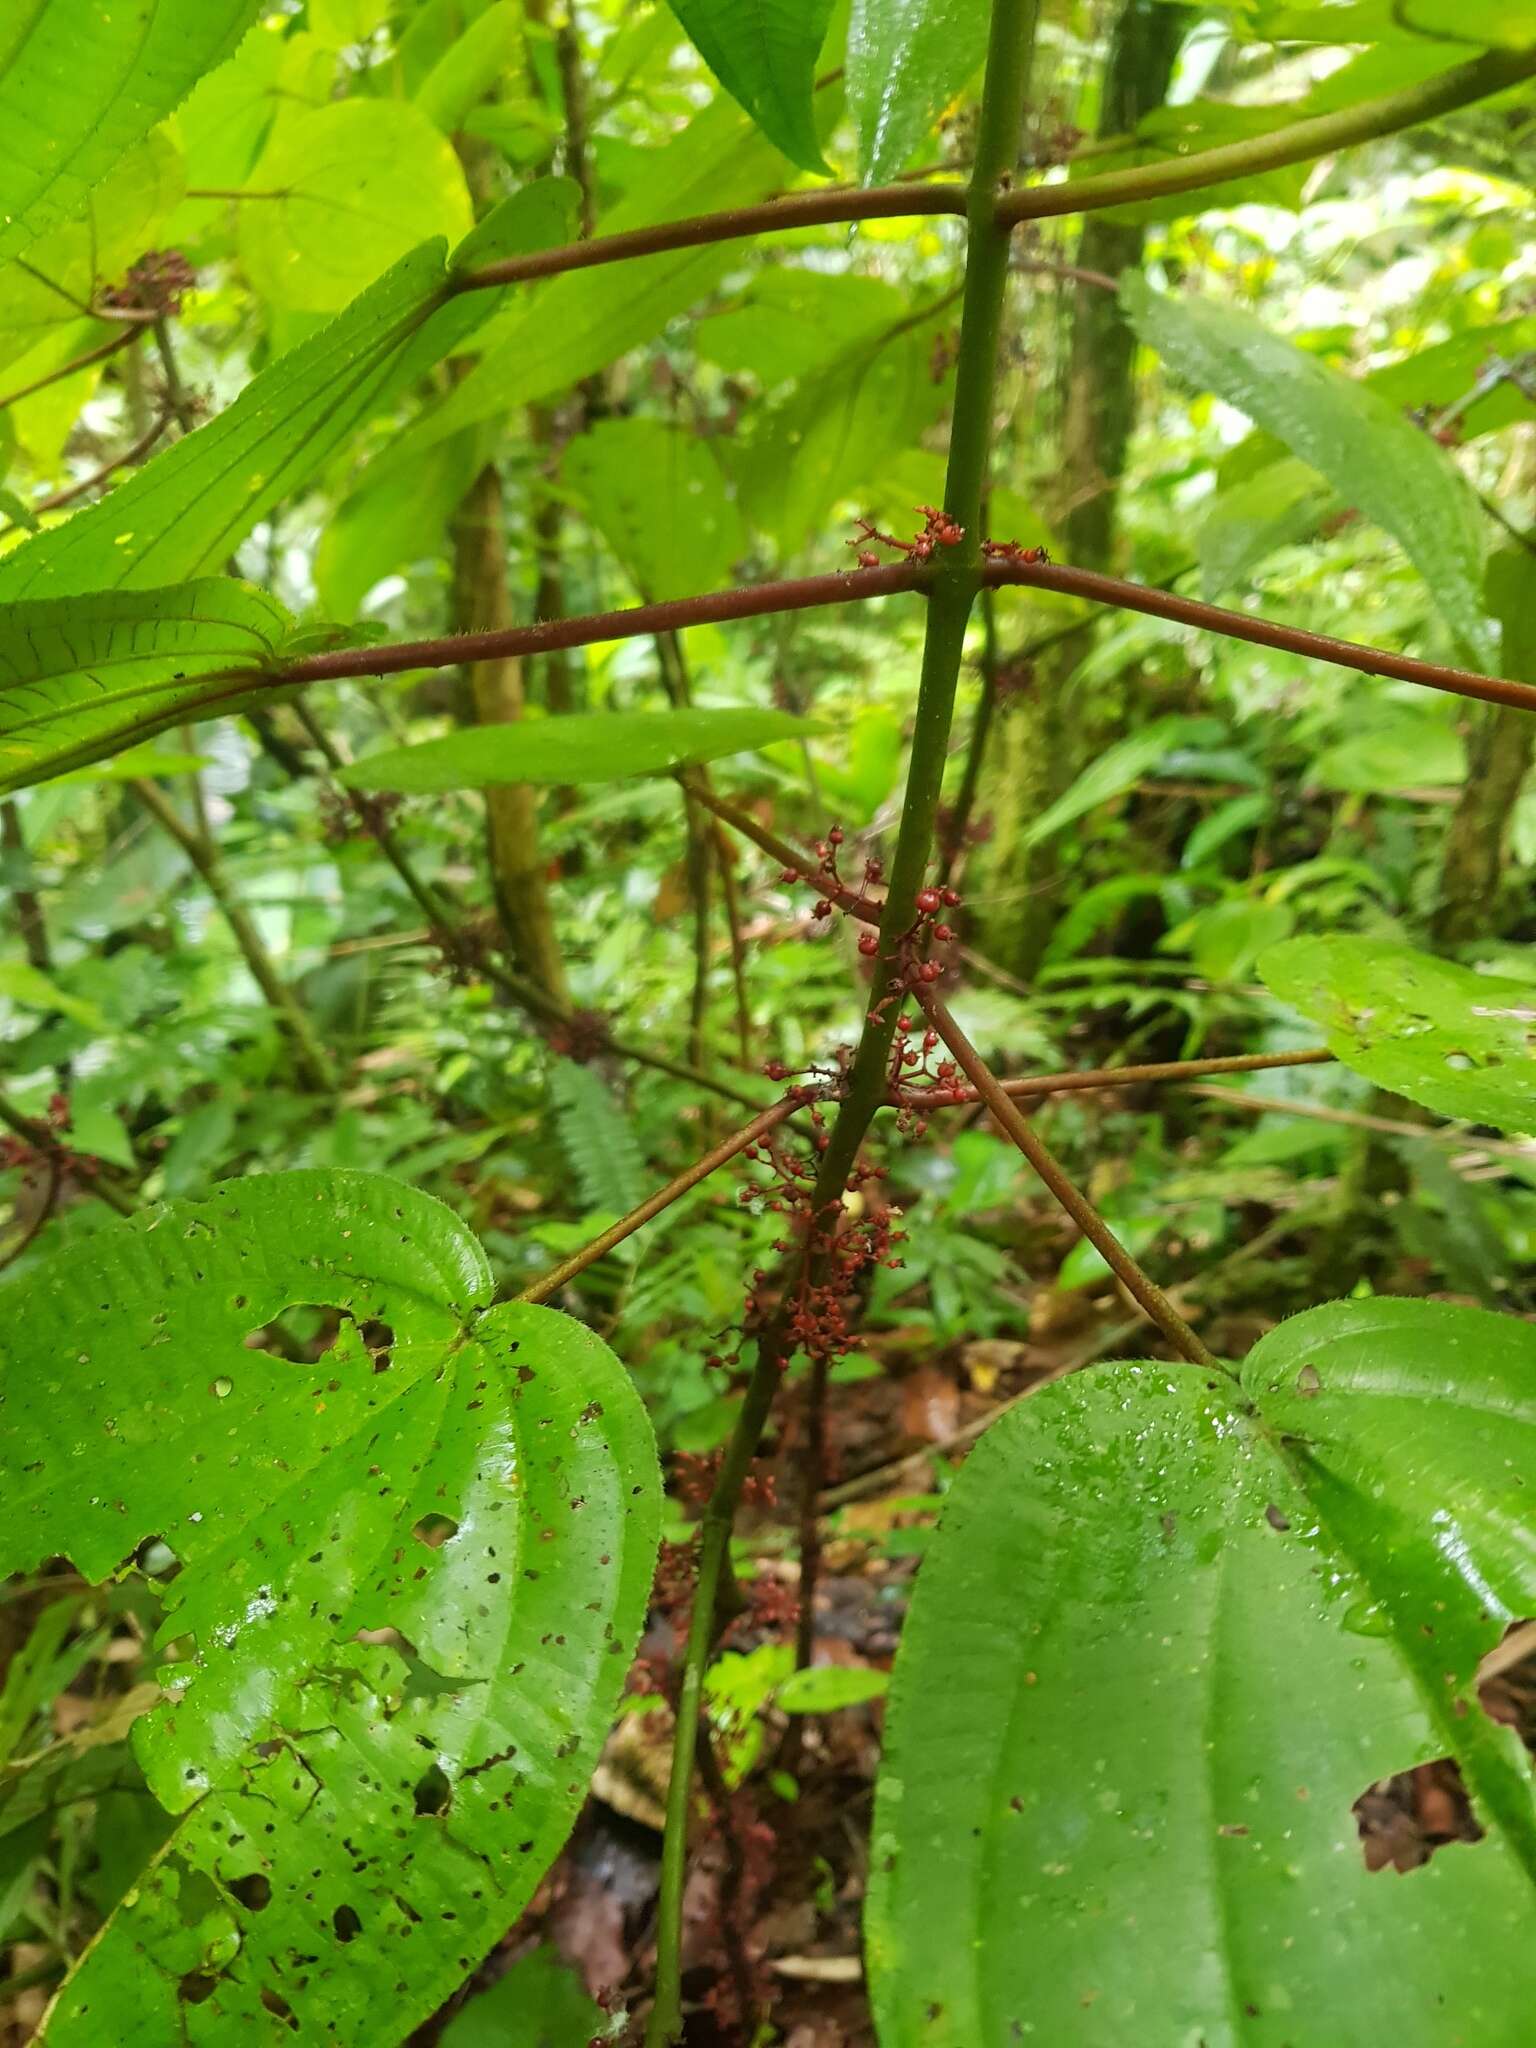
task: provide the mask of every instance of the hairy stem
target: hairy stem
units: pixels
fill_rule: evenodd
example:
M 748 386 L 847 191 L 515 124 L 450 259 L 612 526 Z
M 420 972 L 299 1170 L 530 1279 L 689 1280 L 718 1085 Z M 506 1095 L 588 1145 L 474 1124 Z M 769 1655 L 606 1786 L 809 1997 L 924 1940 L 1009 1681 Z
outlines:
M 924 986 L 917 991 L 917 1000 L 997 1122 L 1018 1147 L 1046 1187 L 1102 1257 L 1131 1296 L 1170 1343 L 1189 1361 L 1206 1367 L 1218 1363 L 1163 1292 L 1116 1237 L 1092 1205 L 1070 1181 L 936 994 Z
M 997 356 L 1008 263 L 1008 235 L 996 218 L 996 193 L 1014 162 L 1022 119 L 1024 79 L 1035 26 L 1035 0 L 995 0 L 973 175 L 966 199 L 970 234 L 944 510 L 963 531 L 959 546 L 942 549 L 931 584 L 928 622 L 909 773 L 864 1027 L 812 1195 L 806 1260 L 819 1260 L 815 1241 L 830 1211 L 837 1210 L 863 1138 L 884 1097 L 897 1010 L 887 983 L 899 972 L 900 942 L 915 918 L 915 899 L 930 854 L 967 621 L 981 582 L 981 515 L 992 429 Z M 679 1696 L 659 1902 L 656 2000 L 647 2031 L 647 2048 L 664 2048 L 680 2036 L 682 1908 L 696 1738 L 705 1671 L 714 1640 L 736 1506 L 792 1345 L 786 1308 L 781 1308 L 760 1337 L 758 1356 L 700 1528 L 698 1575 Z

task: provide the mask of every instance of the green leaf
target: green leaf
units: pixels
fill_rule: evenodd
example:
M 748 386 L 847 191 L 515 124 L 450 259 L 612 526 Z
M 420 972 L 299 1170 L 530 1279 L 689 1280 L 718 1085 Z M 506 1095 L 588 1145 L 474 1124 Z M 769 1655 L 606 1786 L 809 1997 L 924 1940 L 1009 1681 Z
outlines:
M 551 1946 L 543 1946 L 516 1961 L 495 1983 L 468 2000 L 442 2032 L 440 2048 L 587 2048 L 587 2044 L 611 2038 L 615 2022 L 587 1996 L 578 1977 Z
M 1027 847 L 1040 844 L 1092 809 L 1120 795 L 1144 778 L 1166 755 L 1178 747 L 1203 742 L 1219 735 L 1221 729 L 1212 720 L 1177 714 L 1160 718 L 1104 750 L 1063 794 L 1033 821 L 1023 836 L 1022 844 Z
M 95 1004 L 61 990 L 46 973 L 24 961 L 0 961 L 0 999 L 27 1008 L 46 1012 L 55 1011 L 94 1033 L 105 1033 L 108 1028 L 106 1019 Z
M 1442 715 L 1405 706 L 1394 706 L 1365 729 L 1319 752 L 1307 779 L 1324 788 L 1359 794 L 1388 794 L 1411 789 L 1460 784 L 1466 777 L 1466 745 L 1460 733 Z
M 624 1371 L 595 1335 L 555 1312 L 521 1306 L 494 1307 L 485 1256 L 451 1212 L 403 1185 L 369 1173 L 297 1173 L 240 1181 L 225 1194 L 113 1228 L 8 1291 L 0 1351 L 7 1416 L 5 1569 L 25 1569 L 58 1554 L 100 1581 L 157 1536 L 180 1560 L 157 1639 L 164 1701 L 135 1723 L 133 1742 L 150 1788 L 176 1824 L 65 1983 L 44 2031 L 52 2046 L 269 2036 L 281 2024 L 313 2040 L 378 2036 L 381 1955 L 389 1955 L 387 2038 L 400 2039 L 452 1992 L 521 1910 L 580 1806 L 642 1617 L 655 1553 L 659 1489 L 649 1426 Z M 277 1334 L 287 1310 L 312 1303 L 330 1311 L 331 1347 L 310 1364 Z
M 831 1666 L 816 1666 L 795 1672 L 776 1688 L 775 1703 L 783 1712 L 815 1714 L 834 1712 L 883 1697 L 889 1688 L 889 1673 L 880 1669 Z
M 281 125 L 251 173 L 251 190 L 271 196 L 249 199 L 240 208 L 240 250 L 252 286 L 278 308 L 315 312 L 337 311 L 418 244 L 441 233 L 454 245 L 470 232 L 474 220 L 462 169 L 448 139 L 410 104 L 355 99 L 334 104 Z
M 644 1197 L 644 1162 L 632 1124 L 609 1086 L 597 1072 L 570 1059 L 560 1059 L 551 1068 L 550 1085 L 561 1140 L 587 1207 L 621 1217 L 637 1206 Z
M 865 184 L 883 183 L 903 167 L 927 136 L 939 114 L 960 93 L 981 66 L 986 48 L 990 10 L 972 0 L 853 0 L 847 54 L 848 96 L 859 129 L 861 173 Z
M 816 129 L 813 101 L 816 65 L 833 11 L 833 0 L 667 0 L 670 7 L 717 78 L 779 149 L 805 171 L 827 172 Z
M 663 712 L 575 714 L 450 733 L 442 738 L 369 756 L 347 769 L 342 779 L 354 788 L 422 793 L 517 784 L 554 786 L 622 780 L 635 775 L 654 774 L 826 730 L 825 726 L 776 711 L 690 709 Z
M 1270 465 L 1257 474 L 1220 491 L 1197 536 L 1203 593 L 1208 601 L 1216 601 L 1230 589 L 1247 581 L 1249 574 L 1279 548 L 1310 538 L 1336 501 L 1334 493 L 1310 465 L 1292 458 Z
M 562 464 L 563 478 L 583 496 L 592 520 L 626 568 L 643 600 L 656 601 L 719 589 L 746 548 L 746 536 L 711 442 L 657 419 L 633 418 L 602 422 L 570 443 Z
M 657 335 L 670 319 L 705 297 L 740 257 L 728 244 L 677 251 L 560 276 L 537 290 L 519 289 L 510 306 L 488 327 L 479 363 L 402 443 L 397 458 L 406 461 L 420 446 L 478 422 L 555 395 Z M 783 180 L 783 159 L 727 101 L 707 108 L 679 135 L 647 157 L 619 204 L 599 222 L 604 235 L 765 199 Z M 374 466 L 381 482 L 395 458 L 386 457 Z
M 1474 971 L 1405 947 L 1349 936 L 1294 939 L 1268 951 L 1259 962 L 1260 975 L 1272 992 L 1320 1024 L 1336 1058 L 1378 1084 L 1445 1115 L 1523 1132 L 1536 1132 L 1536 985 Z
M 81 210 L 93 187 L 185 97 L 201 74 L 227 58 L 259 11 L 259 0 L 125 0 L 106 8 L 97 0 L 24 0 L 0 26 L 0 259 L 9 259 Z
M 523 35 L 523 8 L 514 0 L 494 0 L 464 31 L 425 76 L 413 95 L 415 106 L 447 137 L 453 137 L 472 108 L 502 79 L 513 71 Z
M 1451 41 L 1522 50 L 1536 47 L 1536 0 L 1406 0 L 1401 12 L 1402 25 L 1426 36 L 1443 36 Z
M 0 791 L 13 790 L 91 762 L 217 706 L 228 707 L 257 686 L 271 667 L 289 621 L 276 600 L 234 579 L 206 579 L 162 590 L 98 592 L 82 598 L 30 600 L 0 607 Z
M 28 541 L 0 560 L 0 600 L 82 594 L 110 587 L 153 587 L 188 577 L 223 559 L 273 504 L 299 493 L 361 421 L 448 352 L 483 314 L 482 294 L 469 294 L 439 311 L 446 290 L 442 245 L 439 241 L 413 251 L 323 330 L 261 371 L 219 417 L 171 445 L 98 504 Z
M 1536 1466 L 1536 1332 L 1519 1320 L 1435 1304 L 1375 1300 L 1331 1305 L 1293 1318 L 1255 1348 L 1237 1388 L 1222 1375 L 1162 1364 L 1104 1367 L 1049 1387 L 994 1424 L 961 1472 L 924 1565 L 896 1660 L 872 1848 L 866 1945 L 881 2048 L 960 2048 L 1024 2038 L 1102 2048 L 1131 2039 L 1222 2048 L 1280 2038 L 1294 2048 L 1389 2038 L 1407 2048 L 1445 2048 L 1450 2031 L 1488 2042 L 1521 2040 L 1536 1987 L 1536 1950 L 1527 1938 L 1536 1884 L 1536 1800 L 1528 1757 L 1478 1704 L 1476 1666 L 1512 1620 L 1536 1608 L 1536 1527 L 1527 1479 Z M 1426 1869 L 1402 1878 L 1366 1870 L 1352 1805 L 1378 1781 L 1444 1754 L 1456 1758 L 1486 1839 L 1442 1849 Z
M 453 253 L 451 266 L 455 272 L 463 272 L 510 257 L 560 246 L 574 237 L 581 199 L 580 187 L 568 177 L 547 176 L 519 187 L 493 206 Z
M 1396 538 L 1419 572 L 1452 631 L 1485 667 L 1497 656 L 1481 600 L 1484 542 L 1481 509 L 1444 449 L 1376 394 L 1278 336 L 1244 313 L 1207 299 L 1158 293 L 1137 272 L 1122 279 L 1121 299 L 1137 332 L 1184 380 L 1242 410 L 1330 481 L 1343 499 Z

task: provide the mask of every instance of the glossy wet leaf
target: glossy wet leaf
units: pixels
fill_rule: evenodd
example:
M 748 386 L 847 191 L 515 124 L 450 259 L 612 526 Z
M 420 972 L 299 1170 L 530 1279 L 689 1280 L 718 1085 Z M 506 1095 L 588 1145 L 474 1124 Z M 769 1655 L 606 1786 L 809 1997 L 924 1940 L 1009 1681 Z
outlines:
M 1496 648 L 1482 604 L 1482 578 L 1485 549 L 1483 514 L 1448 453 L 1385 398 L 1274 333 L 1248 314 L 1205 297 L 1157 292 L 1137 272 L 1122 280 L 1121 299 L 1138 333 L 1188 385 L 1213 393 L 1244 412 L 1332 484 L 1344 500 L 1397 539 L 1423 579 L 1452 632 L 1484 667 L 1496 661 Z
M 1337 1058 L 1374 1082 L 1449 1117 L 1462 1118 L 1517 1132 L 1536 1131 L 1536 984 L 1475 971 L 1407 947 L 1347 936 L 1293 939 L 1264 953 L 1258 970 L 1269 989 L 1319 1024 Z
M 614 781 L 723 757 L 782 740 L 812 736 L 826 727 L 779 711 L 690 709 L 664 712 L 576 714 L 450 734 L 442 738 L 369 756 L 346 771 L 342 779 L 354 788 L 418 793 L 517 784 L 559 785 Z
M 282 125 L 249 176 L 252 190 L 269 196 L 250 200 L 240 208 L 240 252 L 252 284 L 271 304 L 288 310 L 337 311 L 418 244 L 440 234 L 454 245 L 470 232 L 473 216 L 464 176 L 451 143 L 417 107 L 355 98 L 329 106 Z
M 804 170 L 827 171 L 816 130 L 812 99 L 817 61 L 832 14 L 833 0 L 667 0 L 670 7 L 717 78 L 776 146 Z
M 1475 1667 L 1512 1620 L 1536 1608 L 1536 1333 L 1516 1319 L 1424 1302 L 1370 1300 L 1318 1308 L 1281 1325 L 1245 1362 L 1241 1384 L 1178 1364 L 1104 1367 L 1050 1387 L 994 1424 L 961 1473 L 923 1567 L 895 1667 L 872 1851 L 867 1957 L 882 2048 L 953 2048 L 1030 2039 L 1102 2048 L 1130 2040 L 1334 2048 L 1342 2041 L 1388 2039 L 1407 2048 L 1521 2039 L 1536 1986 L 1536 1784 L 1518 1739 L 1479 1709 Z M 1352 1804 L 1375 1782 L 1442 1755 L 1456 1757 L 1486 1839 L 1447 1847 L 1409 1877 L 1366 1870 Z
M 13 790 L 101 759 L 132 742 L 247 696 L 271 669 L 290 621 L 280 605 L 263 592 L 232 579 L 205 579 L 162 590 L 103 591 L 79 598 L 45 599 L 0 606 L 0 791 Z
M 654 1558 L 657 1497 L 650 1429 L 622 1368 L 596 1337 L 560 1314 L 520 1306 L 495 1308 L 484 1254 L 450 1210 L 381 1175 L 311 1172 L 245 1180 L 208 1202 L 171 1207 L 107 1232 L 8 1291 L 0 1350 L 7 1427 L 5 1569 L 65 1555 L 87 1579 L 105 1579 L 154 1536 L 180 1560 L 157 1641 L 163 1701 L 134 1723 L 135 1752 L 174 1829 L 62 1988 L 44 2034 L 51 2043 L 219 2042 L 291 2015 L 304 2039 L 354 2041 L 380 2025 L 369 2004 L 389 1984 L 389 2039 L 401 2038 L 454 1988 L 521 1908 L 579 1806 L 639 1624 Z M 312 1363 L 282 1319 L 314 1304 L 336 1332 Z
M 258 0 L 113 0 L 32 0 L 9 8 L 0 23 L 0 261 L 22 252 L 44 233 L 80 212 L 94 186 L 188 94 L 200 75 L 226 59 L 260 10 Z
M 990 10 L 972 0 L 853 0 L 847 55 L 849 104 L 858 125 L 861 173 L 866 184 L 885 182 L 901 170 L 928 135 L 939 114 L 979 70 L 985 57 Z
M 468 294 L 445 307 L 444 246 L 438 241 L 415 250 L 316 335 L 273 361 L 213 420 L 170 445 L 99 503 L 30 539 L 0 560 L 0 601 L 86 593 L 106 588 L 154 588 L 220 564 L 272 505 L 300 491 L 371 412 L 426 371 L 484 316 L 486 294 Z

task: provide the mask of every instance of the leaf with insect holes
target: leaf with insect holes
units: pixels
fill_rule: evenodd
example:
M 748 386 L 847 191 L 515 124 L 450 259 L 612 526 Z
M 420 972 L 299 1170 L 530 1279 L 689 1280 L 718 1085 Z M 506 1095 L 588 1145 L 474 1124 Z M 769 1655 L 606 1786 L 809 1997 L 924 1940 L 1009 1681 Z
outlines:
M 164 590 L 99 592 L 81 598 L 51 599 L 0 606 L 0 792 L 13 790 L 96 761 L 130 744 L 251 694 L 274 668 L 290 621 L 281 607 L 263 592 L 232 579 L 204 579 Z
M 1385 2039 L 1409 2048 L 1523 2040 L 1536 1987 L 1536 1782 L 1518 1738 L 1479 1704 L 1478 1664 L 1518 1618 L 1536 1613 L 1536 1331 L 1520 1320 L 1419 1300 L 1329 1304 L 1286 1321 L 1253 1350 L 1240 1377 L 1159 1363 L 1096 1368 L 1046 1388 L 989 1429 L 958 1478 L 922 1570 L 896 1661 L 876 1810 L 866 1937 L 881 2048 L 957 2048 L 1027 2039 L 1111 2048 L 1131 2039 L 1233 2048 L 1279 2038 L 1296 2048 Z M 1409 1878 L 1367 1869 L 1353 1807 L 1377 1783 L 1440 1757 L 1453 1758 L 1485 1839 L 1447 1847 Z
M 8 10 L 0 31 L 0 260 L 8 259 L 81 211 L 95 185 L 187 95 L 200 76 L 227 58 L 260 10 L 257 0 L 124 0 L 105 8 L 96 0 L 35 0 Z
M 8 1425 L 0 1472 L 7 1508 L 0 1569 L 24 1570 L 61 1555 L 93 1582 L 115 1573 L 155 1537 L 178 1559 L 156 1640 L 163 1699 L 133 1726 L 146 1782 L 175 1825 L 59 1990 L 42 2035 L 55 2048 L 276 2037 L 285 2026 L 312 2040 L 399 2040 L 444 2001 L 521 1910 L 573 1821 L 620 1689 L 645 1606 L 656 1546 L 659 1487 L 649 1423 L 623 1369 L 593 1333 L 551 1310 L 492 1304 L 493 1282 L 480 1246 L 447 1208 L 381 1175 L 303 1171 L 231 1183 L 213 1200 L 169 1207 L 104 1232 L 6 1291 L 0 1378 Z M 296 1311 L 332 1335 L 328 1346 L 299 1344 L 287 1326 Z
M 668 0 L 669 6 L 717 78 L 776 146 L 803 170 L 828 172 L 816 130 L 813 103 L 816 65 L 833 11 L 833 0 Z
M 1376 1083 L 1443 1114 L 1516 1131 L 1536 1131 L 1536 984 L 1480 973 L 1407 947 L 1350 936 L 1296 938 L 1269 949 L 1259 960 L 1259 974 L 1270 989 L 1320 1025 L 1336 1058 Z
M 783 740 L 809 737 L 827 730 L 824 725 L 776 711 L 749 709 L 689 709 L 664 712 L 572 714 L 466 731 L 369 756 L 346 769 L 340 779 L 358 790 L 422 793 L 517 784 L 553 786 L 614 781 L 716 759 Z

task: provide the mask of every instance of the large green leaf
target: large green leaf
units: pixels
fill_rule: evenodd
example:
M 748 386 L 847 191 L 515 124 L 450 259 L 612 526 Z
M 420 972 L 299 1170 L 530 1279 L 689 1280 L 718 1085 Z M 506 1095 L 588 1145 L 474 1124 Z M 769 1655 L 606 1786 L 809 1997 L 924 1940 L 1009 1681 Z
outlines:
M 1026 847 L 1043 843 L 1078 818 L 1137 784 L 1174 749 L 1220 738 L 1221 726 L 1209 719 L 1173 714 L 1158 719 L 1105 749 L 1060 797 L 1033 821 L 1021 841 Z
M 631 576 L 637 590 L 648 601 L 680 597 L 720 587 L 747 546 L 742 524 L 711 443 L 661 420 L 634 418 L 601 422 L 569 445 L 562 466 L 563 478 L 583 495 L 591 518 Z
M 470 1998 L 441 2034 L 441 2048 L 586 2048 L 589 2043 L 618 2038 L 623 2022 L 614 2023 L 587 1995 L 578 1977 L 552 1947 L 542 1947 L 519 1959 L 487 1989 Z
M 342 779 L 357 789 L 424 793 L 515 784 L 556 786 L 620 780 L 637 775 L 658 773 L 826 730 L 824 726 L 770 709 L 688 709 L 662 712 L 573 714 L 451 733 L 441 738 L 368 756 L 345 771 Z
M 834 0 L 667 0 L 671 8 L 717 78 L 783 153 L 805 170 L 827 171 L 817 134 L 813 105 L 816 63 L 831 17 Z
M 1484 536 L 1480 508 L 1447 453 L 1387 401 L 1264 327 L 1250 315 L 1208 299 L 1159 293 L 1137 272 L 1122 279 L 1121 298 L 1138 334 L 1189 384 L 1214 392 L 1266 429 L 1333 484 L 1344 500 L 1395 537 L 1420 573 L 1449 626 L 1480 664 L 1490 666 L 1497 654 L 1481 601 Z
M 847 53 L 848 97 L 859 128 L 861 170 L 865 183 L 881 183 L 901 169 L 928 134 L 938 115 L 979 70 L 985 54 L 991 9 L 972 0 L 853 0 Z
M 440 233 L 453 245 L 471 230 L 473 216 L 465 179 L 452 145 L 424 114 L 411 105 L 353 98 L 282 125 L 251 173 L 252 198 L 241 206 L 240 248 L 253 287 L 279 308 L 312 312 L 337 311 L 418 244 Z
M 625 1373 L 598 1338 L 555 1311 L 496 1306 L 484 1254 L 449 1210 L 382 1175 L 296 1172 L 232 1185 L 227 1193 L 115 1228 L 9 1291 L 0 1350 L 7 1419 L 5 1568 L 23 1569 L 60 1554 L 93 1581 L 113 1573 L 155 1536 L 179 1559 L 157 1640 L 163 1700 L 135 1724 L 134 1743 L 151 1789 L 176 1825 L 63 1986 L 43 2031 L 49 2043 L 149 2048 L 251 2037 L 397 2041 L 449 1994 L 520 1911 L 578 1809 L 643 1615 L 655 1550 L 659 1490 L 649 1426 Z M 311 1364 L 276 1335 L 287 1311 L 329 1308 L 336 1338 Z
M 422 444 L 568 388 L 659 333 L 667 322 L 707 295 L 740 255 L 728 244 L 680 250 L 561 276 L 535 292 L 524 289 L 486 331 L 480 361 L 401 444 L 400 458 L 407 461 Z M 721 101 L 699 114 L 679 136 L 647 158 L 620 202 L 599 223 L 605 235 L 765 199 L 783 182 L 783 159 L 729 102 Z M 392 469 L 391 457 L 375 465 L 380 481 Z
M 81 598 L 26 601 L 0 607 L 0 790 L 12 790 L 89 763 L 254 689 L 274 664 L 289 622 L 282 608 L 263 592 L 232 579 L 204 579 L 162 590 L 100 592 Z
M 484 313 L 484 294 L 472 294 L 445 306 L 444 247 L 439 240 L 413 251 L 319 333 L 270 364 L 218 418 L 174 443 L 99 503 L 33 538 L 0 560 L 0 600 L 81 594 L 109 587 L 154 588 L 187 577 L 222 561 L 273 504 L 300 491 L 362 420 L 449 351 Z
M 1412 2048 L 1524 2041 L 1536 1985 L 1536 1799 L 1528 1757 L 1479 1707 L 1475 1669 L 1511 1620 L 1536 1610 L 1536 1332 L 1518 1320 L 1420 1301 L 1333 1304 L 1290 1320 L 1255 1348 L 1237 1386 L 1223 1374 L 1155 1364 L 1105 1368 L 1056 1384 L 998 1421 L 960 1474 L 919 1581 L 895 1667 L 872 1851 L 868 1938 L 871 1983 L 882 2048 L 963 2048 L 1016 2041 L 1324 2047 L 1382 2039 Z M 1486 1839 L 1445 1849 L 1409 1878 L 1367 1871 L 1351 1807 L 1376 1782 L 1447 1753 L 1457 1760 Z
M 0 23 L 0 260 L 20 253 L 51 227 L 63 224 L 81 209 L 94 186 L 188 93 L 200 75 L 227 58 L 259 10 L 260 0 L 113 0 L 20 0 Z
M 1265 953 L 1258 968 L 1268 988 L 1318 1023 L 1337 1058 L 1378 1084 L 1444 1114 L 1522 1132 L 1536 1132 L 1536 984 L 1476 972 L 1407 947 L 1349 936 L 1289 940 Z

